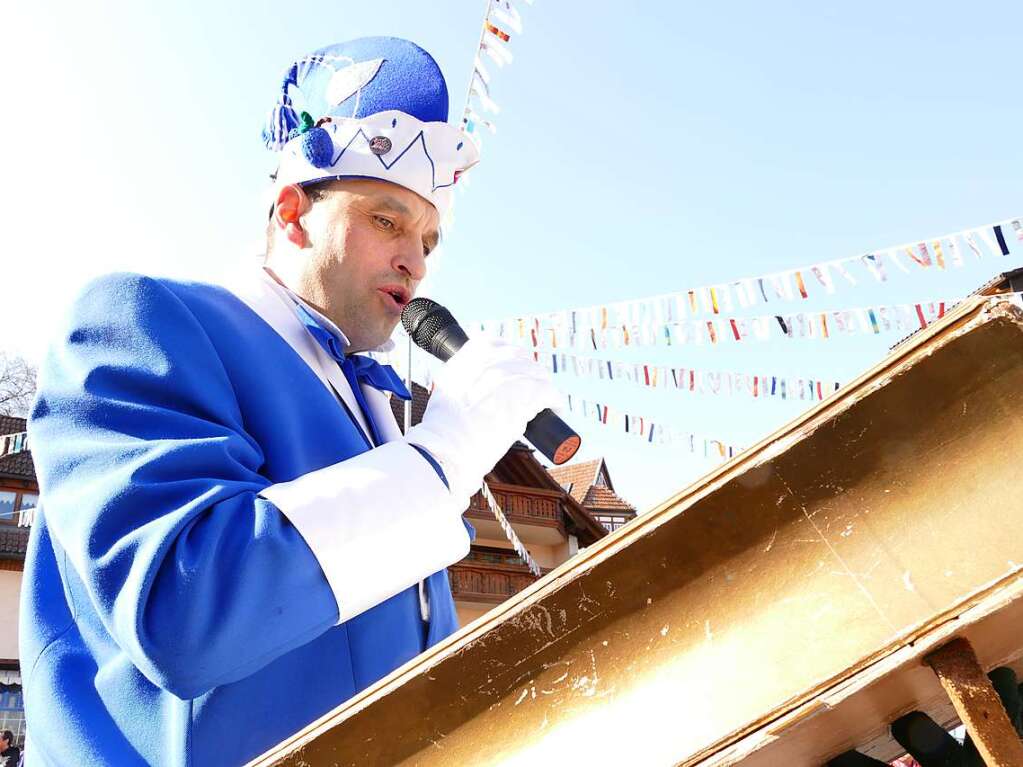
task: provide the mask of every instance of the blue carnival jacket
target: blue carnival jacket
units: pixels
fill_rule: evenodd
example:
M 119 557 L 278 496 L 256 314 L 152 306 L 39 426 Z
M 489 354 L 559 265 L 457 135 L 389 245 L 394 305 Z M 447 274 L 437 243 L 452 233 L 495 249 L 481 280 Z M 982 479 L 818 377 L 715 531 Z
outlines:
M 262 753 L 453 631 L 457 627 L 449 588 L 430 604 L 430 626 L 422 621 L 417 587 L 408 588 L 337 625 L 344 597 L 331 588 L 315 553 L 286 515 L 258 493 L 366 452 L 365 442 L 342 406 L 292 348 L 243 302 L 221 287 L 121 274 L 102 278 L 89 286 L 74 306 L 68 325 L 41 369 L 40 392 L 29 425 L 41 491 L 41 512 L 32 531 L 25 569 L 21 614 L 21 654 L 32 765 L 187 765 L 191 767 L 238 765 Z

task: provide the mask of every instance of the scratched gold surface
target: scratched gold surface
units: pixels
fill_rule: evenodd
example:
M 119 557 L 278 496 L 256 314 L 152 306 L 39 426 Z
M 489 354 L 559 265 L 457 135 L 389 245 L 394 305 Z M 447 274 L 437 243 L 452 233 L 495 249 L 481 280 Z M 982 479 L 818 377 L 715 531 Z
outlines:
M 545 765 L 557 763 L 670 765 L 692 763 L 885 651 L 1023 563 L 1023 533 L 1014 512 L 1022 488 L 1016 448 L 1023 440 L 1023 335 L 1016 310 L 1003 308 L 987 314 L 979 305 L 951 316 L 894 368 L 879 371 L 820 410 L 814 421 L 778 435 L 727 472 L 679 496 L 547 577 L 544 586 L 485 632 L 469 631 L 447 649 L 401 671 L 378 691 L 343 707 L 259 763 L 267 765 Z

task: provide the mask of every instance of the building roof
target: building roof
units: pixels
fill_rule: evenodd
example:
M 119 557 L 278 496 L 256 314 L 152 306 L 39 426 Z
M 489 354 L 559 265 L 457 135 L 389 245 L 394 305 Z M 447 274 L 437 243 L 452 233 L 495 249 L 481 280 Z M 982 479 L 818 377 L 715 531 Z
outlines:
M 24 418 L 6 415 L 0 415 L 0 436 L 10 434 L 26 431 L 27 420 Z
M 617 495 L 614 491 L 606 487 L 598 485 L 593 485 L 588 490 L 582 504 L 590 513 L 602 513 L 606 512 L 636 515 L 636 509 Z
M 26 553 L 30 529 L 26 527 L 19 527 L 12 525 L 2 525 L 0 529 L 0 559 L 24 559 Z
M 1019 268 L 1000 273 L 980 286 L 969 295 L 992 295 L 1009 290 L 1019 290 L 1020 281 L 1023 281 L 1023 268 Z
M 0 477 L 23 479 L 36 483 L 36 476 L 30 450 L 0 457 Z M 0 436 L 22 432 L 26 431 L 27 419 L 19 417 L 0 415 Z
M 603 457 L 588 461 L 582 461 L 561 466 L 555 466 L 549 469 L 552 477 L 556 480 L 588 511 L 593 514 L 613 513 L 622 514 L 632 517 L 636 515 L 635 506 L 620 497 L 615 491 L 615 487 L 611 482 L 611 474 Z
M 549 471 L 585 509 L 593 514 L 614 513 L 636 516 L 638 511 L 633 506 L 619 496 L 614 490 L 606 464 L 602 457 L 589 461 L 555 467 Z
M 603 464 L 603 459 L 599 458 L 594 460 L 561 465 L 549 469 L 550 474 L 571 494 L 574 499 L 582 504 L 590 487 L 597 483 L 597 476 Z

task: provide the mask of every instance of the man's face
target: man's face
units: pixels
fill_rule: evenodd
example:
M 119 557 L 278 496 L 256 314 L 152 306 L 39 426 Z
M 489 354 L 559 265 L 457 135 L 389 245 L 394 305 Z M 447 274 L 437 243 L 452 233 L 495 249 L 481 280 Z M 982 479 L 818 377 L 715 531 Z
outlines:
M 338 325 L 349 339 L 352 351 L 363 351 L 377 347 L 388 339 L 399 321 L 403 307 L 414 296 L 416 288 L 426 273 L 426 258 L 438 243 L 438 213 L 432 205 L 416 194 L 402 187 L 380 180 L 359 179 L 333 182 L 324 197 L 314 202 L 301 220 L 307 236 L 308 255 L 292 288 Z

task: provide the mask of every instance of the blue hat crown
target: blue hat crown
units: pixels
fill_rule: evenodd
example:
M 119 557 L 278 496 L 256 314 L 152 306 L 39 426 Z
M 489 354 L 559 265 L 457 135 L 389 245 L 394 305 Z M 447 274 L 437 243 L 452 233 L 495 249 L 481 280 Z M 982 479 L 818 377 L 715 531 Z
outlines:
M 394 110 L 410 115 L 425 123 L 448 121 L 448 92 L 442 73 L 431 55 L 410 41 L 389 37 L 368 37 L 321 48 L 291 65 L 283 77 L 277 102 L 262 133 L 268 148 L 279 150 L 311 121 L 315 122 L 326 117 L 361 118 L 385 111 Z M 303 125 L 303 113 L 309 117 Z

